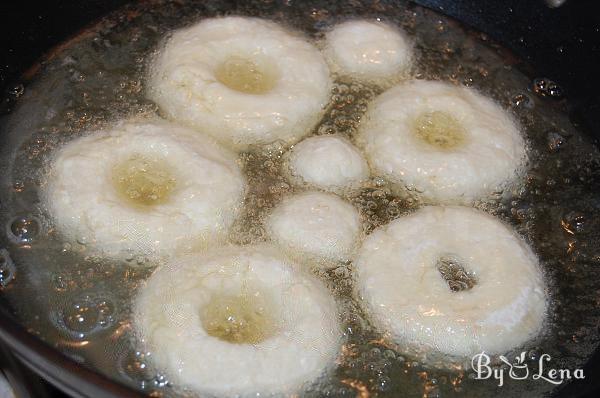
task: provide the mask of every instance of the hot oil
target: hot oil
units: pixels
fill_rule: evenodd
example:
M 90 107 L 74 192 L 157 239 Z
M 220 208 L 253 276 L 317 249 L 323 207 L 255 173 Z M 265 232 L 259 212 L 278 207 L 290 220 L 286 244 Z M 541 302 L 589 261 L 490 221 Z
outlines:
M 113 168 L 113 174 L 112 178 L 114 186 L 124 200 L 137 207 L 151 206 L 167 202 L 177 184 L 174 174 L 167 162 L 161 159 L 149 158 L 135 153 L 131 158 L 124 160 Z
M 265 65 L 258 65 L 253 62 L 241 57 L 233 57 L 224 61 L 215 71 L 215 77 L 223 84 L 233 90 L 251 94 L 263 94 L 269 92 L 275 85 L 277 81 L 277 73 L 269 68 Z M 270 62 L 263 62 L 263 64 L 270 64 Z
M 418 138 L 427 144 L 439 150 L 454 149 L 464 143 L 466 134 L 460 123 L 451 116 L 442 112 L 436 111 L 426 113 L 417 117 L 413 125 L 414 132 Z
M 454 22 L 435 13 L 399 2 L 352 2 L 342 6 L 328 2 L 253 1 L 243 5 L 215 0 L 200 2 L 144 2 L 119 11 L 54 52 L 30 83 L 15 86 L 6 103 L 12 110 L 1 118 L 3 175 L 1 219 L 6 231 L 0 235 L 0 284 L 2 302 L 35 334 L 82 364 L 142 390 L 165 396 L 190 395 L 151 367 L 147 353 L 136 351 L 131 324 L 131 305 L 136 289 L 156 265 L 136 256 L 122 262 L 103 259 L 91 251 L 84 236 L 77 242 L 64 242 L 45 216 L 39 192 L 43 189 L 46 169 L 56 148 L 86 131 L 104 127 L 123 117 L 151 115 L 159 110 L 144 97 L 144 71 L 155 49 L 169 31 L 204 17 L 229 14 L 259 16 L 285 23 L 319 40 L 328 26 L 351 17 L 379 18 L 400 25 L 414 38 L 418 62 L 412 73 L 418 78 L 447 80 L 475 87 L 511 111 L 523 127 L 530 149 L 530 165 L 522 183 L 481 202 L 477 206 L 508 222 L 532 245 L 542 264 L 551 300 L 547 325 L 542 336 L 506 355 L 510 359 L 523 352 L 533 374 L 542 353 L 551 355 L 550 367 L 569 369 L 581 367 L 598 344 L 597 324 L 600 319 L 597 293 L 600 283 L 595 269 L 600 262 L 600 220 L 599 214 L 600 156 L 590 141 L 569 123 L 559 87 L 546 80 L 520 72 L 524 67 L 481 34 L 467 31 Z M 504 386 L 497 388 L 498 380 L 475 380 L 469 364 L 456 361 L 436 369 L 433 359 L 422 361 L 423 353 L 410 353 L 392 343 L 387 336 L 373 330 L 353 294 L 352 264 L 336 264 L 324 271 L 315 271 L 333 291 L 343 310 L 341 315 L 347 336 L 337 368 L 304 390 L 304 396 L 420 396 L 541 396 L 556 387 L 542 380 L 505 380 Z M 233 227 L 229 240 L 243 245 L 267 240 L 261 221 L 281 198 L 306 188 L 292 186 L 282 172 L 284 147 L 276 143 L 269 147 L 239 156 L 250 185 L 243 214 Z M 338 79 L 332 91 L 332 101 L 312 135 L 337 133 L 352 139 L 369 102 L 383 89 Z M 409 190 L 400 194 L 375 175 L 361 191 L 343 194 L 359 208 L 365 220 L 365 233 L 421 206 L 419 201 Z M 501 360 L 492 357 L 492 364 L 498 368 Z

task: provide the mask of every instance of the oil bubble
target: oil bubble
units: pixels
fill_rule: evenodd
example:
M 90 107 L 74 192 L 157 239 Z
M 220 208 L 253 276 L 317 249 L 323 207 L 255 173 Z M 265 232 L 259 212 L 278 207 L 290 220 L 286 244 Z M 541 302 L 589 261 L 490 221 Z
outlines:
M 154 377 L 149 371 L 149 366 L 147 362 L 147 354 L 139 351 L 127 352 L 119 358 L 118 367 L 118 372 L 122 375 L 142 388 L 146 387 L 150 383 L 151 383 Z
M 562 227 L 567 233 L 572 234 L 584 232 L 586 219 L 583 213 L 574 211 L 568 213 L 561 222 Z
M 512 97 L 510 102 L 513 107 L 517 109 L 533 109 L 535 105 L 534 101 L 529 95 L 522 93 L 521 93 Z
M 547 145 L 550 152 L 556 152 L 565 144 L 566 140 L 567 139 L 560 134 L 556 132 L 550 132 L 547 136 Z
M 384 357 L 389 360 L 393 360 L 396 359 L 396 355 L 395 352 L 389 349 L 386 349 L 383 354 L 384 354 Z
M 9 239 L 15 243 L 20 244 L 27 244 L 32 242 L 36 238 L 40 231 L 40 225 L 39 221 L 35 218 L 30 216 L 20 216 L 15 218 L 9 223 L 8 228 L 8 233 Z
M 527 359 L 533 362 L 535 362 L 539 361 L 539 358 L 541 354 L 539 348 L 531 348 L 527 353 Z
M 66 292 L 75 285 L 75 283 L 72 278 L 70 274 L 53 274 L 51 278 L 52 284 L 55 291 L 60 292 Z
M 563 90 L 558 84 L 551 80 L 546 78 L 536 78 L 533 82 L 533 91 L 540 96 L 544 96 L 556 98 L 561 98 L 563 95 Z
M 148 261 L 147 257 L 142 255 L 139 255 L 135 257 L 136 263 L 138 265 L 143 265 Z
M 53 323 L 63 332 L 76 339 L 83 339 L 98 332 L 106 329 L 114 324 L 116 309 L 112 302 L 100 297 L 94 297 L 87 295 L 79 299 L 73 301 L 51 315 Z
M 23 84 L 18 84 L 12 87 L 8 90 L 8 94 L 14 98 L 14 99 L 18 99 L 20 97 L 24 94 L 25 88 Z
M 153 370 L 151 364 L 151 353 L 138 351 L 130 351 L 123 354 L 119 359 L 117 365 L 117 371 L 127 380 L 134 385 L 141 389 L 156 388 L 162 388 L 167 386 L 169 382 L 166 376 Z
M 10 256 L 9 252 L 5 249 L 0 249 L 0 289 L 1 289 L 9 285 L 15 278 L 16 268 Z
M 15 181 L 13 184 L 13 190 L 18 193 L 23 192 L 25 188 L 25 185 L 23 181 Z
M 153 380 L 153 383 L 155 387 L 162 388 L 167 386 L 170 384 L 168 378 L 164 375 L 159 373 L 159 374 L 156 375 Z
M 385 392 L 390 390 L 392 382 L 390 377 L 386 376 L 381 376 L 377 378 L 376 384 L 376 388 L 378 391 Z

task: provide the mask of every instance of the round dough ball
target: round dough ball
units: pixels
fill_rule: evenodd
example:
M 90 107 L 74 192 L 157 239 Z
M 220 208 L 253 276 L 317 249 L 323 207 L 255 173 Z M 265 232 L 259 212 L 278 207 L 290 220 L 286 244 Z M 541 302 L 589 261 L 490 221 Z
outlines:
M 367 163 L 358 149 L 348 140 L 337 135 L 323 135 L 306 138 L 292 148 L 288 156 L 288 162 L 289 172 L 294 179 L 298 179 L 309 185 L 326 190 L 337 191 L 356 187 L 370 176 Z
M 268 218 L 267 223 L 267 229 L 273 239 L 284 248 L 335 261 L 345 261 L 349 260 L 356 246 L 362 231 L 361 217 L 357 209 L 349 203 L 333 194 L 318 192 L 307 192 L 288 197 L 278 204 Z
M 246 150 L 251 145 L 259 145 L 277 142 L 292 144 L 308 133 L 319 120 L 329 99 L 332 84 L 327 65 L 319 50 L 298 34 L 286 30 L 275 23 L 257 18 L 235 17 L 224 17 L 204 20 L 187 28 L 176 31 L 156 56 L 152 65 L 148 81 L 149 95 L 169 118 L 198 129 L 239 150 Z
M 214 240 L 226 234 L 240 210 L 246 187 L 246 183 L 234 154 L 222 148 L 211 139 L 194 131 L 160 120 L 120 123 L 108 130 L 91 132 L 85 136 L 75 139 L 59 149 L 51 161 L 44 191 L 44 203 L 59 232 L 69 240 L 75 240 L 102 251 L 105 256 L 127 258 L 135 255 L 166 256 L 177 250 L 189 248 L 207 240 Z
M 331 68 L 334 72 L 361 80 L 374 81 L 379 81 L 401 77 L 408 73 L 413 59 L 411 42 L 401 30 L 388 24 L 376 21 L 352 20 L 336 25 L 332 30 L 326 34 L 325 54 Z
M 370 106 L 366 116 L 360 126 L 357 141 L 364 149 L 374 173 L 378 173 L 397 185 L 418 192 L 423 199 L 432 203 L 459 203 L 469 204 L 492 193 L 503 189 L 523 172 L 526 161 L 526 146 L 519 127 L 509 114 L 492 101 L 472 89 L 436 81 L 416 80 L 394 87 L 380 95 Z
M 172 382 L 200 393 L 224 396 L 293 393 L 320 376 L 333 366 L 341 348 L 342 336 L 336 305 L 332 296 L 320 282 L 305 273 L 270 246 L 254 246 L 222 248 L 199 256 L 188 256 L 159 268 L 142 287 L 135 302 L 134 315 L 134 328 L 156 367 L 167 375 Z
M 423 208 L 408 216 L 397 219 L 385 226 L 379 228 L 366 238 L 355 263 L 359 293 L 376 326 L 389 333 L 398 344 L 460 357 L 468 357 L 483 351 L 489 354 L 502 354 L 513 348 L 521 346 L 540 332 L 545 318 L 547 302 L 542 274 L 536 256 L 523 240 L 504 224 L 486 213 L 467 207 L 433 207 Z

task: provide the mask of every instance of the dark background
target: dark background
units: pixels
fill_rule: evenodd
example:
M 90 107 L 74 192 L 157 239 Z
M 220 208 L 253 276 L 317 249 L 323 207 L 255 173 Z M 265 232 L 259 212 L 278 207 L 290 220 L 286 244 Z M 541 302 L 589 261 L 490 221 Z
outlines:
M 559 84 L 569 102 L 572 121 L 594 138 L 600 147 L 600 0 L 566 0 L 561 6 L 554 8 L 547 5 L 554 0 L 417 0 L 416 3 L 427 6 L 454 17 L 475 28 L 486 33 L 532 65 L 538 76 L 549 78 Z
M 573 119 L 592 135 L 600 139 L 600 0 L 567 0 L 559 7 L 549 7 L 547 2 L 556 2 L 561 0 L 415 0 L 415 2 L 448 14 L 483 32 L 512 50 L 519 56 L 530 63 L 541 77 L 549 78 L 559 84 L 573 108 Z M 19 73 L 25 70 L 47 50 L 108 12 L 129 1 L 125 0 L 60 0 L 40 2 L 29 0 L 6 0 L 0 3 L 0 93 L 6 93 L 18 81 Z
M 567 0 L 561 7 L 550 8 L 544 0 L 417 0 L 415 2 L 448 14 L 485 33 L 511 50 L 532 65 L 539 77 L 547 77 L 560 85 L 570 105 L 573 119 L 585 130 L 600 140 L 600 0 Z M 41 2 L 26 0 L 4 0 L 0 5 L 0 99 L 19 82 L 20 73 L 28 68 L 50 48 L 72 35 L 101 16 L 127 2 L 123 0 L 60 0 Z M 568 385 L 561 395 L 568 396 L 600 396 L 600 358 L 597 352 L 585 372 L 586 381 Z
M 534 65 L 539 74 L 556 81 L 566 90 L 567 94 L 580 97 L 597 93 L 600 89 L 600 3 L 596 0 L 568 0 L 558 8 L 550 8 L 544 0 L 416 0 L 420 4 L 425 5 L 457 18 L 486 33 Z M 100 16 L 127 2 L 126 0 L 60 0 L 41 2 L 26 0 L 8 0 L 0 3 L 0 87 L 6 89 L 9 83 L 17 78 L 17 73 L 26 69 L 49 48 L 59 43 Z

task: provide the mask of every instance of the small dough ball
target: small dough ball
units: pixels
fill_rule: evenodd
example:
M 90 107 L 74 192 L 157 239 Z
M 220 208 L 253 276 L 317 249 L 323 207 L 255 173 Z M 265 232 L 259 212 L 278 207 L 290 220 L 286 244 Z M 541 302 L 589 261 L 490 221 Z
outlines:
M 272 238 L 284 248 L 335 261 L 345 261 L 349 260 L 357 244 L 362 231 L 362 224 L 360 214 L 356 208 L 336 195 L 322 192 L 307 192 L 285 198 L 273 211 L 267 221 L 267 228 Z
M 361 80 L 374 81 L 380 81 L 401 77 L 407 74 L 411 66 L 413 57 L 412 53 L 413 47 L 411 42 L 401 30 L 386 23 L 362 20 L 353 20 L 336 25 L 326 36 L 325 53 L 330 66 L 334 72 Z
M 419 194 L 422 199 L 430 203 L 446 203 L 469 204 L 507 186 L 522 174 L 526 161 L 526 145 L 518 125 L 508 113 L 493 101 L 472 89 L 438 81 L 415 80 L 393 87 L 376 98 L 369 108 L 358 129 L 357 142 L 364 149 L 373 172 L 387 179 L 401 189 L 408 189 Z
M 324 285 L 285 258 L 278 250 L 266 245 L 229 247 L 210 251 L 201 255 L 183 257 L 157 269 L 141 288 L 135 302 L 133 324 L 137 336 L 151 354 L 153 365 L 166 375 L 173 384 L 191 389 L 200 394 L 214 396 L 259 396 L 275 394 L 290 395 L 297 392 L 333 367 L 341 349 L 343 338 L 335 301 Z
M 369 171 L 367 163 L 358 149 L 348 140 L 337 135 L 321 135 L 307 138 L 294 146 L 289 153 L 288 160 L 289 172 L 294 179 L 298 179 L 309 185 L 331 191 L 339 191 L 349 188 L 354 188 L 369 177 Z
M 219 18 L 206 19 L 187 28 L 176 31 L 154 59 L 148 79 L 148 96 L 158 104 L 167 117 L 195 128 L 238 150 L 246 150 L 252 145 L 261 145 L 276 142 L 292 144 L 311 131 L 320 118 L 329 100 L 332 84 L 327 64 L 318 49 L 299 34 L 287 30 L 275 23 L 263 19 L 231 16 Z
M 547 309 L 547 301 L 544 282 L 537 258 L 528 245 L 510 228 L 492 216 L 470 207 L 443 207 L 429 206 L 374 230 L 365 240 L 355 262 L 359 294 L 375 325 L 385 332 L 389 332 L 396 343 L 428 358 L 436 357 L 431 352 L 460 357 L 470 357 L 477 353 L 502 354 L 525 343 L 538 335 L 542 329 Z
M 237 216 L 242 204 L 246 183 L 235 154 L 221 147 L 210 138 L 199 133 L 161 120 L 122 122 L 108 130 L 91 132 L 68 143 L 57 152 L 51 161 L 43 196 L 45 207 L 60 233 L 69 240 L 76 240 L 99 250 L 107 257 L 130 258 L 135 255 L 156 256 L 168 256 L 177 250 L 186 250 L 204 241 L 217 239 L 225 235 Z

